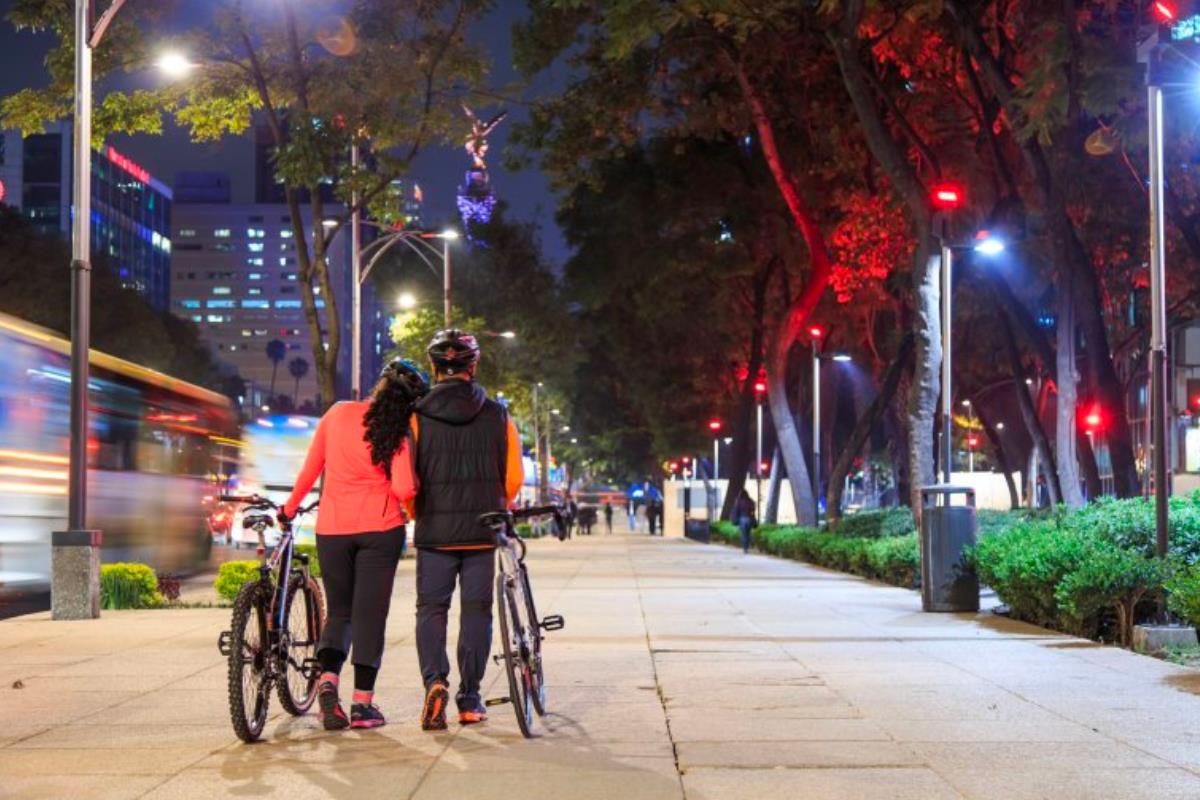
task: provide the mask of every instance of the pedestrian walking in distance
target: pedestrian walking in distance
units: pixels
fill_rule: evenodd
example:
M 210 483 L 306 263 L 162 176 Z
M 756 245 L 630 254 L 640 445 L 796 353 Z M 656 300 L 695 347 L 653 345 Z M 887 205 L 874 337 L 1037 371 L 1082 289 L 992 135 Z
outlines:
M 611 502 L 606 501 L 604 508 L 604 514 L 607 534 L 611 535 L 613 531 L 613 522 L 614 510 Z
M 740 531 L 741 541 L 743 552 L 748 554 L 751 543 L 751 531 L 757 524 L 755 517 L 755 504 L 746 491 L 742 489 L 734 505 L 734 520 Z
M 293 490 L 280 514 L 287 519 L 292 518 L 319 476 L 324 475 L 316 526 L 317 551 L 328 608 L 327 621 L 316 653 L 321 672 L 318 682 L 318 702 L 325 730 L 381 727 L 386 721 L 374 701 L 374 688 L 384 649 L 386 621 L 389 612 L 396 569 L 405 545 L 407 508 L 415 493 L 409 422 L 414 405 L 428 390 L 427 378 L 413 363 L 397 359 L 386 367 L 369 400 L 340 402 L 331 407 L 320 421 Z M 340 672 L 349 655 L 354 665 L 354 688 L 350 716 L 346 715 L 339 701 Z
M 456 584 L 460 591 L 460 620 L 457 653 L 459 685 L 456 696 L 460 725 L 484 722 L 488 717 L 479 691 L 491 649 L 495 568 L 495 531 L 479 523 L 479 515 L 511 507 L 523 484 L 520 437 L 504 406 L 490 399 L 474 378 L 481 352 L 474 335 L 450 328 L 436 333 L 427 350 L 436 383 L 417 406 L 411 422 L 417 481 L 415 545 L 417 550 L 416 581 L 417 598 L 416 639 L 419 663 L 426 692 L 420 720 L 425 730 L 445 730 L 450 665 L 446 649 L 448 614 Z

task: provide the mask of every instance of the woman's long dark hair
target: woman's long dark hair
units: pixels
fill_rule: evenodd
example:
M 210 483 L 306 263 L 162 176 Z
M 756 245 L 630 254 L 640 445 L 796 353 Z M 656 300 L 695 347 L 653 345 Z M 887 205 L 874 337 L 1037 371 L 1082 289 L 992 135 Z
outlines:
M 366 426 L 364 440 L 369 444 L 372 462 L 382 468 L 386 476 L 391 480 L 391 461 L 409 432 L 409 421 L 417 401 L 428 392 L 428 383 L 422 372 L 409 362 L 398 360 L 388 365 L 379 381 L 372 391 L 370 405 L 364 417 Z

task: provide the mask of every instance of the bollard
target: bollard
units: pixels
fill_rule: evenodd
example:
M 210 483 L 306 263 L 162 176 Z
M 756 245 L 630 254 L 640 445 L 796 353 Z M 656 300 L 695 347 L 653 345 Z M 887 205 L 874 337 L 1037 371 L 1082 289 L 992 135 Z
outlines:
M 102 542 L 102 532 L 98 530 L 53 531 L 51 542 L 51 618 L 56 620 L 98 619 L 100 610 L 100 550 Z

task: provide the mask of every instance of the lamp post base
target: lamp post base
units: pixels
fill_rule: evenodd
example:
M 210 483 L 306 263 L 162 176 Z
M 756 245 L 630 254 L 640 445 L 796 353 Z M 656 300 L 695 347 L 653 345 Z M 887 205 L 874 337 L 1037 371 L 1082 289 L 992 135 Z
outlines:
M 102 540 L 102 532 L 98 530 L 53 531 L 51 542 L 51 616 L 53 620 L 98 619 L 100 611 L 100 551 Z

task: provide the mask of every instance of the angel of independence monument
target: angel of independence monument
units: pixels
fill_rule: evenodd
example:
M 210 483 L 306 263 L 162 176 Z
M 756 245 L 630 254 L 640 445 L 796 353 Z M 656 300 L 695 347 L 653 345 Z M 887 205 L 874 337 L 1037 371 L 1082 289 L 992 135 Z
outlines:
M 464 143 L 464 148 L 472 160 L 472 166 L 466 171 L 464 184 L 459 187 L 457 197 L 457 207 L 463 223 L 464 233 L 472 243 L 480 244 L 475 233 L 476 226 L 485 225 L 490 221 L 496 201 L 490 182 L 490 175 L 485 159 L 488 148 L 487 136 L 507 117 L 507 111 L 502 111 L 487 122 L 481 121 L 470 107 L 464 104 L 462 108 L 471 122 L 471 131 Z

